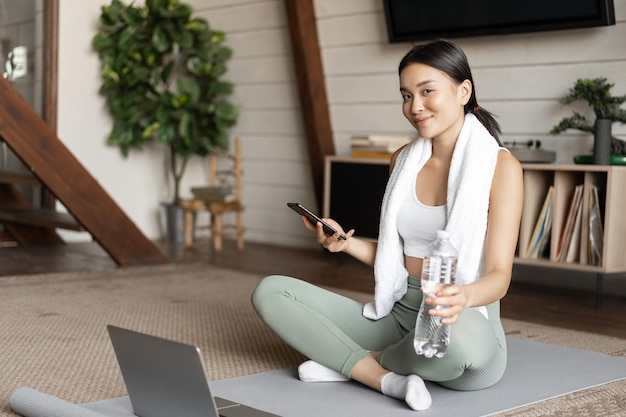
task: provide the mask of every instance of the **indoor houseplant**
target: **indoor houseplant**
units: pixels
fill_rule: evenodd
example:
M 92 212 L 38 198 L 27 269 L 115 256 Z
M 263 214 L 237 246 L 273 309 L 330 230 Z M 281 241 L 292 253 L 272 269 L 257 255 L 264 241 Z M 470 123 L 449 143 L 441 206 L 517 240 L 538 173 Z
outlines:
M 600 164 L 610 164 L 611 155 L 626 155 L 626 143 L 611 136 L 611 127 L 614 122 L 626 123 L 626 110 L 620 107 L 626 100 L 626 96 L 612 96 L 610 91 L 614 84 L 608 83 L 606 78 L 600 78 L 590 79 L 586 78 L 577 80 L 567 95 L 561 98 L 560 102 L 566 105 L 578 100 L 584 100 L 593 110 L 596 118 L 593 124 L 584 116 L 576 112 L 571 116 L 563 119 L 551 129 L 551 134 L 559 134 L 568 129 L 576 129 L 594 134 L 594 142 L 593 163 Z
M 102 7 L 98 34 L 93 38 L 93 45 L 101 58 L 103 82 L 100 91 L 105 99 L 115 122 L 107 142 L 119 146 L 123 155 L 127 156 L 130 149 L 138 149 L 148 142 L 156 140 L 169 148 L 172 174 L 174 178 L 173 202 L 180 200 L 180 184 L 189 156 L 205 155 L 228 147 L 229 139 L 227 129 L 236 122 L 239 110 L 225 98 L 233 92 L 232 84 L 221 79 L 226 71 L 226 63 L 232 52 L 224 43 L 225 38 L 222 32 L 212 30 L 205 19 L 192 17 L 192 7 L 175 0 L 147 0 L 144 6 L 126 5 L 119 0 L 112 0 L 111 5 Z
M 125 157 L 131 149 L 139 149 L 149 142 L 160 142 L 169 150 L 170 172 L 174 184 L 172 200 L 166 204 L 167 228 L 170 240 L 178 242 L 181 238 L 171 236 L 172 232 L 178 235 L 183 216 L 178 205 L 180 199 L 180 184 L 189 159 L 195 155 L 203 156 L 229 147 L 228 128 L 236 124 L 239 109 L 226 99 L 233 92 L 233 84 L 222 79 L 227 70 L 226 63 L 233 53 L 224 43 L 224 33 L 211 29 L 206 19 L 192 17 L 193 8 L 176 0 L 146 0 L 145 5 L 125 4 L 119 0 L 112 0 L 110 5 L 102 7 L 98 32 L 91 43 L 101 58 L 102 85 L 99 92 L 106 97 L 108 108 L 113 118 L 113 127 L 107 139 L 110 144 L 118 146 Z

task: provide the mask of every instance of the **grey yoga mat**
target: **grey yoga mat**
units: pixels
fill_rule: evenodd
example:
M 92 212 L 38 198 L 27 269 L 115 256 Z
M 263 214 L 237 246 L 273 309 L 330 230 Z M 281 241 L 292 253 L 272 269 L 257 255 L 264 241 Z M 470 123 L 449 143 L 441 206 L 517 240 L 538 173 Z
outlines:
M 28 387 L 22 387 L 16 391 L 11 398 L 11 407 L 17 413 L 29 417 L 106 417 L 106 415 L 85 408 L 81 406 L 63 400 L 57 397 L 43 393 Z
M 418 413 L 420 417 L 436 416 L 465 417 L 491 415 L 595 386 L 626 378 L 626 359 L 588 351 L 517 339 L 508 337 L 507 341 L 509 350 L 509 361 L 505 375 L 499 383 L 490 388 L 478 391 L 462 392 L 449 390 L 432 383 L 427 384 L 433 399 L 432 409 Z M 404 402 L 383 396 L 355 382 L 317 383 L 306 383 L 298 381 L 295 369 L 283 369 L 246 376 L 211 382 L 212 394 L 287 417 L 343 416 L 347 415 L 399 417 L 417 415 Z M 26 417 L 96 417 L 111 416 L 122 417 L 133 416 L 128 397 L 109 399 L 91 403 L 76 405 L 28 388 L 22 388 L 14 393 L 11 402 L 13 409 Z

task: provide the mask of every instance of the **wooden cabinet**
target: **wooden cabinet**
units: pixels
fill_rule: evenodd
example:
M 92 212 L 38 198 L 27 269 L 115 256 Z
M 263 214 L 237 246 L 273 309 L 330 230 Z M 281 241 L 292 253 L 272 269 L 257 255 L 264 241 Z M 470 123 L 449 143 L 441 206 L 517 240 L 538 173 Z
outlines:
M 389 177 L 389 161 L 384 159 L 329 156 L 325 160 L 324 201 L 322 215 L 336 220 L 345 230 L 354 229 L 355 235 L 362 238 L 377 239 L 380 214 L 382 201 L 387 181 Z
M 516 259 L 516 263 L 586 271 L 602 274 L 622 272 L 626 271 L 626 203 L 625 195 L 626 183 L 626 167 L 619 166 L 524 164 L 524 204 Z M 558 260 L 559 247 L 563 244 L 563 232 L 567 227 L 567 220 L 573 195 L 578 185 L 582 190 L 579 241 L 572 259 L 568 261 Z M 529 256 L 527 250 L 550 187 L 553 187 L 552 216 L 550 235 L 545 251 L 536 258 Z M 593 205 L 593 188 L 597 190 L 600 218 L 603 232 L 602 241 L 602 253 L 599 264 L 594 264 L 590 258 L 589 251 L 591 245 L 589 237 L 592 232 L 589 221 Z
M 626 272 L 626 166 L 534 164 L 523 164 L 525 196 L 519 239 L 515 262 L 519 264 L 554 267 L 604 274 Z M 326 157 L 323 216 L 337 219 L 344 228 L 354 228 L 357 236 L 375 239 L 377 235 L 381 202 L 388 176 L 389 161 L 377 159 L 341 157 Z M 572 262 L 557 261 L 560 238 L 566 225 L 570 202 L 575 188 L 582 185 L 582 196 L 579 246 Z M 543 254 L 536 258 L 530 257 L 526 252 L 548 191 L 550 187 L 554 187 L 550 236 Z M 588 255 L 590 230 L 589 226 L 590 196 L 594 187 L 598 190 L 600 215 L 603 232 L 601 262 L 596 265 L 590 263 Z

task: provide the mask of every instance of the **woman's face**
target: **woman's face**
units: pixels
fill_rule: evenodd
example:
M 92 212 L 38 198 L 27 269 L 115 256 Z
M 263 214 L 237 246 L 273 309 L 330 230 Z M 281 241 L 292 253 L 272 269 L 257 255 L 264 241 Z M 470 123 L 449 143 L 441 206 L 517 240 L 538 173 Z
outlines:
M 400 90 L 403 101 L 403 114 L 416 129 L 421 137 L 436 140 L 456 140 L 463 125 L 464 119 L 464 106 L 468 101 L 472 92 L 470 80 L 466 80 L 462 83 L 458 84 L 444 72 L 424 64 L 418 63 L 413 63 L 404 68 L 400 75 Z

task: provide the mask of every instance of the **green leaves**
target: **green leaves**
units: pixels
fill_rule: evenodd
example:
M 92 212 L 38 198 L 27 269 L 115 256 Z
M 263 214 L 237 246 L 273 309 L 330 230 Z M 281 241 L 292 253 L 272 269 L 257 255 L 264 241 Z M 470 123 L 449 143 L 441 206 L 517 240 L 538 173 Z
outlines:
M 576 129 L 583 131 L 589 132 L 593 132 L 594 129 L 586 118 L 577 112 L 573 112 L 573 116 L 567 118 L 563 118 L 559 123 L 559 124 L 554 126 L 550 132 L 552 134 L 556 134 L 561 133 L 571 128 Z
M 578 79 L 575 83 L 574 87 L 570 88 L 569 93 L 560 100 L 562 104 L 569 104 L 580 99 L 586 101 L 589 106 L 592 107 L 597 118 L 612 118 L 616 111 L 625 100 L 626 102 L 626 96 L 613 97 L 610 92 L 614 84 L 608 82 L 606 78 L 602 77 L 593 79 Z
M 209 26 L 206 20 L 199 18 L 195 18 L 185 25 L 185 29 L 190 31 L 193 32 L 200 33 L 204 33 L 209 32 Z
M 112 37 L 107 34 L 103 33 L 99 33 L 93 38 L 92 43 L 93 48 L 99 51 L 105 50 L 105 49 L 113 47 L 115 43 L 112 38 Z
M 166 32 L 163 27 L 157 26 L 153 32 L 153 36 L 152 41 L 154 46 L 157 51 L 163 53 L 171 50 L 172 44 Z
M 238 116 L 238 108 L 226 101 L 221 101 L 217 103 L 215 112 L 215 116 L 217 117 L 218 122 L 224 123 L 226 125 L 230 126 Z
M 228 129 L 236 123 L 240 110 L 226 99 L 233 91 L 233 84 L 220 78 L 227 72 L 226 62 L 232 57 L 232 50 L 226 46 L 224 33 L 212 30 L 205 18 L 192 18 L 193 8 L 176 0 L 145 0 L 145 6 L 125 5 L 121 0 L 111 0 L 110 6 L 102 6 L 98 32 L 91 41 L 101 60 L 102 85 L 99 92 L 107 98 L 107 107 L 115 121 L 107 142 L 118 147 L 125 157 L 133 149 L 140 149 L 152 140 L 167 145 L 172 152 L 172 161 L 178 155 L 184 162 L 192 155 L 206 155 L 218 149 L 226 149 L 229 141 Z M 173 169 L 176 184 L 183 174 Z
M 626 95 L 622 96 L 612 96 L 610 91 L 614 84 L 610 83 L 603 77 L 592 79 L 578 79 L 569 90 L 568 94 L 560 99 L 561 104 L 570 104 L 576 101 L 581 100 L 585 101 L 593 110 L 596 118 L 603 118 L 626 123 L 626 110 L 620 108 L 623 103 L 626 102 Z M 577 112 L 573 112 L 572 116 L 563 119 L 556 125 L 552 128 L 551 133 L 556 134 L 561 133 L 568 129 L 575 129 L 587 132 L 594 132 L 593 123 Z
M 201 93 L 199 84 L 193 79 L 185 76 L 181 76 L 177 81 L 177 85 L 179 94 L 189 97 L 189 103 L 193 104 L 197 103 Z

